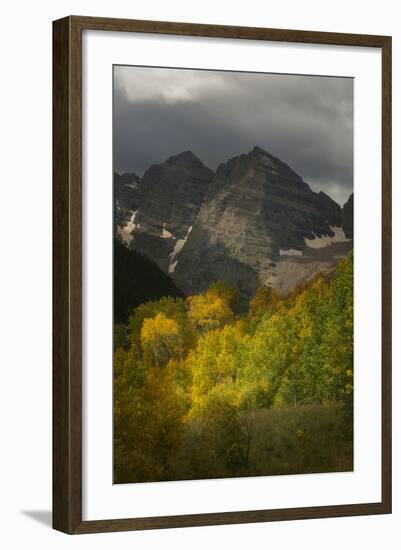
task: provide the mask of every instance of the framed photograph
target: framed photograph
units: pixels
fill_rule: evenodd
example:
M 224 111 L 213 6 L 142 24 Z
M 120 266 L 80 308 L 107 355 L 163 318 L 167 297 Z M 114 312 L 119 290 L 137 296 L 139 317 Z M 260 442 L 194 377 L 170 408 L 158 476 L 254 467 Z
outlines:
M 53 23 L 53 151 L 54 213 L 53 528 L 71 534 L 391 513 L 391 37 L 71 16 Z

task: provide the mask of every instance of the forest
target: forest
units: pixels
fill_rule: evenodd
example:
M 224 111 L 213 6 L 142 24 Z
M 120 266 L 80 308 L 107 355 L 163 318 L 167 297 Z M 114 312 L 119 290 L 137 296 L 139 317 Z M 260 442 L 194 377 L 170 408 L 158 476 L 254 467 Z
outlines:
M 140 304 L 132 310 L 126 323 L 114 323 L 114 483 L 123 483 L 346 471 L 353 470 L 353 258 L 352 253 L 330 274 L 320 275 L 283 298 L 271 287 L 260 287 L 248 304 L 244 304 L 237 290 L 217 280 L 202 294 L 185 297 L 165 297 Z

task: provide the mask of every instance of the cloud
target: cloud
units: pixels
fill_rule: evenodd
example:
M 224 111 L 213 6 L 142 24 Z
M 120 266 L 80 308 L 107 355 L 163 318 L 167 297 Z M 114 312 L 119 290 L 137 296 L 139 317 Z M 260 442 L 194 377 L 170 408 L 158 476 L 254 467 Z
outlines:
M 115 168 L 118 172 L 132 170 L 141 175 L 151 164 L 163 162 L 168 156 L 190 149 L 208 166 L 214 169 L 229 158 L 248 151 L 255 145 L 259 145 L 287 163 L 316 190 L 323 190 L 343 204 L 353 188 L 353 80 L 348 78 L 305 76 L 139 67 L 115 67 L 114 106 L 114 150 Z
M 140 103 L 144 101 L 154 101 L 172 104 L 183 102 L 194 102 L 209 94 L 214 94 L 219 90 L 224 93 L 225 82 L 224 73 L 209 71 L 205 79 L 205 71 L 182 70 L 158 68 L 119 66 L 115 68 L 115 87 L 124 93 L 127 99 L 133 103 Z

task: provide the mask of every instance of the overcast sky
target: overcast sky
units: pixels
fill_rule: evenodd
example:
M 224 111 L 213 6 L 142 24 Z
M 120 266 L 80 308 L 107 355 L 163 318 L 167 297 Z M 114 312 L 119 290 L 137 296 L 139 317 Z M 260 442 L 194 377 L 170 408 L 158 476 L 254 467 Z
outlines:
M 141 67 L 115 66 L 114 71 L 114 170 L 118 172 L 133 171 L 141 176 L 151 164 L 163 162 L 167 157 L 191 149 L 206 165 L 214 170 L 229 158 L 247 152 L 258 145 L 288 164 L 316 191 L 323 190 L 341 204 L 346 201 L 353 188 L 353 79 L 344 78 L 269 74 Z

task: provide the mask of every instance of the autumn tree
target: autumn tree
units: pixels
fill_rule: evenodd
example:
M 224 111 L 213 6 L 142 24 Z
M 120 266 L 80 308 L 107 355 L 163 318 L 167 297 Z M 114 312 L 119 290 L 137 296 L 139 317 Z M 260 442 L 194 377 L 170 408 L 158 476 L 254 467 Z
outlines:
M 185 299 L 177 298 L 165 297 L 159 300 L 147 302 L 137 307 L 129 319 L 128 328 L 128 338 L 140 345 L 142 327 L 145 319 L 154 318 L 158 313 L 162 314 L 167 318 L 175 321 L 177 325 L 180 334 L 183 354 L 192 349 L 196 344 L 197 334 L 192 324 L 188 322 L 187 309 L 187 305 Z
M 320 453 L 318 432 L 325 423 L 335 422 L 338 432 L 343 431 L 351 442 L 353 401 L 353 259 L 351 253 L 330 275 L 318 276 L 284 298 L 271 288 L 261 287 L 250 302 L 249 315 L 238 315 L 238 291 L 220 282 L 215 283 L 204 293 L 184 299 L 164 298 L 137 306 L 126 326 L 116 324 L 114 336 L 114 452 L 116 481 L 142 481 L 223 476 L 247 474 L 256 456 L 252 449 L 258 438 L 258 452 L 270 453 L 270 438 L 278 442 L 278 453 L 287 453 L 291 442 L 291 454 L 302 452 L 306 462 L 312 449 L 315 457 Z M 328 464 L 336 464 L 329 451 L 321 450 Z M 326 411 L 322 422 L 315 420 L 318 411 Z M 266 472 L 266 464 L 259 464 L 259 472 Z M 275 468 L 281 468 L 279 456 Z M 283 432 L 289 431 L 292 439 Z
M 205 293 L 200 295 L 192 296 L 187 298 L 189 310 L 188 315 L 189 320 L 194 324 L 201 333 L 220 328 L 233 321 L 233 312 L 230 306 L 231 300 L 230 290 L 226 290 L 223 286 L 221 288 L 214 286 Z
M 168 479 L 169 457 L 180 444 L 184 419 L 189 402 L 177 381 L 177 370 L 170 364 L 166 367 L 148 366 L 142 361 L 139 351 L 134 345 L 128 352 L 121 348 L 116 351 L 114 361 L 114 447 L 115 479 L 117 483 L 140 481 L 150 481 Z
M 208 469 L 214 477 L 235 471 L 237 473 L 245 470 L 247 458 L 247 440 L 235 402 L 235 396 L 231 387 L 227 386 L 215 386 L 201 406 L 196 417 L 196 424 L 198 428 L 198 432 L 202 439 L 203 446 L 209 457 Z
M 143 351 L 145 363 L 156 367 L 165 366 L 171 358 L 182 356 L 182 344 L 180 336 L 179 329 L 177 322 L 172 319 L 167 318 L 163 313 L 158 313 L 154 318 L 145 318 L 141 330 L 140 337 L 141 347 Z
M 330 309 L 322 342 L 321 351 L 327 373 L 327 388 L 331 399 L 341 402 L 350 419 L 352 417 L 353 403 L 353 285 L 353 254 L 348 258 L 339 263 L 331 284 L 332 292 L 330 303 Z
M 273 288 L 268 286 L 260 286 L 257 290 L 253 298 L 250 300 L 249 307 L 250 316 L 260 318 L 264 315 L 273 313 L 277 308 L 278 305 L 281 300 L 279 293 Z
M 192 390 L 191 388 L 193 410 L 199 408 L 207 397 L 208 393 L 216 386 L 221 387 L 222 384 L 229 384 L 236 381 L 238 367 L 237 360 L 237 349 L 241 342 L 242 336 L 241 329 L 235 325 L 228 325 L 219 330 L 210 331 L 201 336 L 198 342 L 197 348 L 188 355 L 187 361 L 191 369 L 192 375 Z
M 241 298 L 239 290 L 233 286 L 227 283 L 220 281 L 216 281 L 210 285 L 207 292 L 211 296 L 216 296 L 222 299 L 231 309 L 234 313 L 238 311 L 241 306 Z

